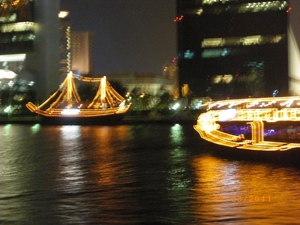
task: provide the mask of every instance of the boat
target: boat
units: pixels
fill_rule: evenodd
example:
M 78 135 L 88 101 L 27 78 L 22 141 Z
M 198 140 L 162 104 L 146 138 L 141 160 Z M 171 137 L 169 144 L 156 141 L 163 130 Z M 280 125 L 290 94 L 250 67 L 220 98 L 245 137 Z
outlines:
M 288 138 L 279 140 L 273 139 L 266 136 L 266 130 L 270 130 L 276 127 L 291 126 L 300 126 L 300 96 L 289 96 L 285 97 L 259 98 L 235 99 L 213 101 L 206 103 L 204 112 L 200 114 L 197 120 L 197 124 L 193 126 L 203 140 L 210 142 L 216 151 L 225 155 L 238 156 L 236 157 L 245 156 L 254 159 L 274 159 L 279 162 L 297 162 L 300 166 L 300 139 L 292 139 Z M 246 135 L 242 130 L 236 129 L 229 132 L 226 127 L 236 125 L 239 127 L 243 127 L 247 126 L 250 134 Z
M 31 102 L 27 102 L 26 106 L 31 112 L 41 116 L 41 122 L 45 124 L 71 124 L 69 125 L 78 124 L 109 124 L 117 122 L 123 119 L 123 118 L 129 110 L 132 104 L 126 104 L 126 100 L 115 90 L 107 80 L 105 76 L 100 78 L 94 78 L 82 76 L 76 76 L 71 72 L 70 72 L 60 86 L 51 96 L 38 106 Z M 96 93 L 92 101 L 88 102 L 81 100 L 76 85 L 76 80 L 86 83 L 96 83 L 98 86 Z

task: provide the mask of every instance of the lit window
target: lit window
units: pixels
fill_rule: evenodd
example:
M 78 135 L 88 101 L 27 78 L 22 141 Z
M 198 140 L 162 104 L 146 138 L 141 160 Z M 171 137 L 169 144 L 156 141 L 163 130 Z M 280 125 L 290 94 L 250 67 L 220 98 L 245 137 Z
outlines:
M 190 51 L 191 50 L 186 50 L 186 52 L 184 54 L 184 58 L 188 59 L 192 59 L 194 56 L 194 52 Z
M 287 1 L 272 1 L 256 2 L 240 4 L 234 4 L 228 5 L 228 3 L 235 3 L 238 1 L 236 0 L 202 0 L 202 4 L 205 5 L 219 5 L 216 7 L 212 8 L 203 10 L 202 8 L 199 10 L 189 10 L 185 13 L 190 14 L 195 14 L 200 15 L 203 13 L 213 14 L 228 13 L 244 13 L 253 12 L 251 13 L 270 11 L 282 11 L 289 10 Z
M 207 38 L 203 40 L 201 44 L 203 48 L 208 47 L 213 47 L 230 46 L 234 46 L 245 45 L 243 46 L 253 45 L 274 44 L 279 43 L 284 40 L 285 40 L 286 35 L 284 34 L 279 34 L 275 35 L 257 35 L 242 37 L 238 37 L 218 38 Z

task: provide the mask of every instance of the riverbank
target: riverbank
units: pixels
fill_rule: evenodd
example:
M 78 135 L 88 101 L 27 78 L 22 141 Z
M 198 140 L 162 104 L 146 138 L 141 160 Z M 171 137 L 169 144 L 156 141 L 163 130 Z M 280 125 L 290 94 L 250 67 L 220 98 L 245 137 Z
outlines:
M 0 124 L 8 124 L 12 123 L 21 124 L 32 124 L 39 123 L 40 121 L 40 117 L 38 116 L 31 116 L 25 115 L 27 116 L 21 115 L 17 115 L 19 116 L 10 116 L 8 117 L 0 116 Z
M 164 114 L 155 112 L 129 112 L 122 120 L 117 123 L 119 124 L 126 124 L 149 123 L 187 123 L 196 124 L 197 119 L 201 111 L 189 110 L 185 110 L 183 111 L 179 111 L 175 113 L 168 113 Z M 12 116 L 0 116 L 0 124 L 32 124 L 41 123 L 41 117 L 37 115 L 14 115 Z

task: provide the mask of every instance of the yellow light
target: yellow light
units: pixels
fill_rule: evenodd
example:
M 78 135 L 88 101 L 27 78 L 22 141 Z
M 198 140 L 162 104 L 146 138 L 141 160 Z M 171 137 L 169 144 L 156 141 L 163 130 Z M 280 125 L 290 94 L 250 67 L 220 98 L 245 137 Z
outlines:
M 67 11 L 60 11 L 58 15 L 58 17 L 64 19 L 62 18 L 66 18 L 69 14 L 69 12 Z
M 106 77 L 104 76 L 101 80 L 101 100 L 104 100 L 106 96 Z
M 297 102 L 300 100 L 300 96 L 291 96 L 293 97 L 269 98 L 259 98 L 237 99 L 218 101 L 209 103 L 208 110 L 206 113 L 202 113 L 198 118 L 197 123 L 194 128 L 200 135 L 204 139 L 213 143 L 229 147 L 234 147 L 244 149 L 262 151 L 285 151 L 292 148 L 299 148 L 300 144 L 294 143 L 268 142 L 264 141 L 264 132 L 263 134 L 264 126 L 263 121 L 271 122 L 284 121 L 300 121 L 300 109 Z M 220 131 L 220 125 L 216 122 L 225 120 L 228 121 L 244 121 L 252 126 L 252 140 L 245 140 L 242 134 L 238 135 L 233 135 Z M 236 108 L 234 109 L 220 109 L 225 106 Z M 287 108 L 282 108 L 284 106 Z
M 223 75 L 218 75 L 214 77 L 213 82 L 216 83 L 216 84 L 221 82 L 222 76 Z
M 78 109 L 65 109 L 60 113 L 63 115 L 75 115 L 79 114 L 80 110 Z

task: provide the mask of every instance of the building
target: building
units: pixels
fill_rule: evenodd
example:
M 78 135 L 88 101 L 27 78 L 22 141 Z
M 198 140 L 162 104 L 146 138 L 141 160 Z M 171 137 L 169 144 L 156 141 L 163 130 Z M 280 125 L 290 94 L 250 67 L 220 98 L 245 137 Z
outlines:
M 65 11 L 60 11 L 59 15 L 60 21 L 60 28 L 59 26 L 60 34 L 60 45 L 59 50 L 60 56 L 59 67 L 60 78 L 62 82 L 71 70 L 71 24 L 69 18 L 69 12 Z
M 0 67 L 3 71 L 2 76 L 0 73 L 0 77 L 6 77 L 4 73 L 14 73 L 19 72 L 23 69 L 23 64 L 26 54 L 34 51 L 34 43 L 36 36 L 34 30 L 35 23 L 33 2 L 29 1 L 0 1 L 0 63 L 1 63 Z
M 34 21 L 35 19 L 34 32 L 36 37 L 34 43 L 34 51 L 27 53 L 24 66 L 24 72 L 32 76 L 36 83 L 38 98 L 39 101 L 43 101 L 52 93 L 56 90 L 60 82 L 59 77 L 59 62 L 60 58 L 59 49 L 60 42 L 59 21 L 58 15 L 60 10 L 60 0 L 32 0 L 34 7 Z
M 209 96 L 215 99 L 220 99 L 256 96 L 288 95 L 290 92 L 288 50 L 288 31 L 289 13 L 293 11 L 286 0 L 270 0 L 266 1 L 258 0 L 177 0 L 177 16 L 174 20 L 177 24 L 178 38 L 178 53 L 179 83 L 181 87 L 187 83 L 194 96 Z
M 72 65 L 71 67 L 73 72 L 83 75 L 90 75 L 88 76 L 94 75 L 94 47 L 95 49 L 94 42 L 94 33 L 90 31 L 71 31 L 71 51 Z
M 17 54 L 21 53 L 32 52 L 35 38 L 34 29 L 34 24 L 35 20 L 34 15 L 34 6 L 32 1 L 4 1 L 2 0 L 0 6 L 0 43 L 0 55 Z
M 291 6 L 291 11 L 289 14 L 288 37 L 289 36 L 288 40 L 289 64 L 289 91 L 290 95 L 300 95 L 300 29 L 299 25 L 300 11 L 300 2 L 297 0 L 290 0 L 289 3 L 290 8 Z
M 168 94 L 172 95 L 174 91 L 174 79 L 170 77 L 160 75 L 152 74 L 142 74 L 134 72 L 124 72 L 122 73 L 107 75 L 108 80 L 111 81 L 115 81 L 120 82 L 121 85 L 126 88 L 128 92 L 133 92 L 138 95 L 144 94 L 153 95 L 151 96 L 161 95 L 165 93 L 170 93 Z
M 179 97 L 179 91 L 178 74 L 178 68 L 177 63 L 175 58 L 170 64 L 170 62 L 166 62 L 163 66 L 163 77 L 170 79 L 172 82 L 172 89 L 170 94 L 172 95 L 174 99 L 178 99 Z
M 143 94 L 154 96 L 158 96 L 162 95 L 166 93 L 170 94 L 173 98 L 175 100 L 179 98 L 178 73 L 178 67 L 175 59 L 171 62 L 165 62 L 162 67 L 162 75 L 152 74 L 153 73 L 143 74 L 135 72 L 123 72 L 107 75 L 106 75 L 109 81 L 115 81 L 120 83 L 129 93 L 133 93 L 137 95 L 145 95 Z
M 0 0 L 0 55 L 2 59 L 2 64 L 5 69 L 10 69 L 18 75 L 18 78 L 22 78 L 32 80 L 36 83 L 37 92 L 39 100 L 44 100 L 55 90 L 59 84 L 59 44 L 60 40 L 59 35 L 59 22 L 58 15 L 60 7 L 60 0 Z

